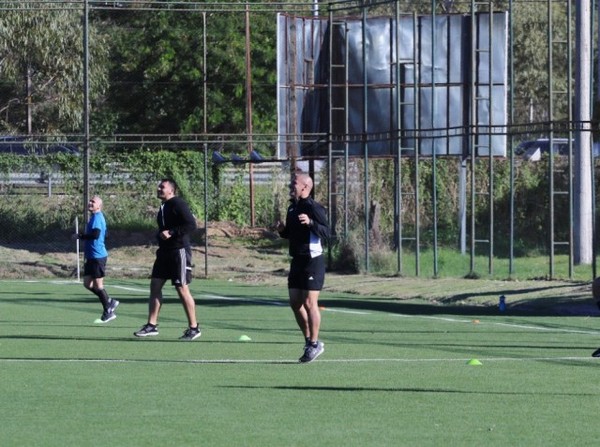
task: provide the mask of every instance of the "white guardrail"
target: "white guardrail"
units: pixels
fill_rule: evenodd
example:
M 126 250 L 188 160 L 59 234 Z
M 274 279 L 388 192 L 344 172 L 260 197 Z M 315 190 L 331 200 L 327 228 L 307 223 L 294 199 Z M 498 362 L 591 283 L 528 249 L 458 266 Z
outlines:
M 47 188 L 53 186 L 61 186 L 64 182 L 64 177 L 59 173 L 37 172 L 39 173 L 13 173 L 0 175 L 0 187 L 7 186 L 15 186 L 27 188 Z M 283 169 L 281 165 L 253 165 L 253 180 L 255 184 L 269 185 L 282 179 L 286 182 L 289 177 L 288 171 Z M 244 182 L 249 182 L 249 170 L 247 165 L 242 166 L 227 166 L 223 168 L 223 181 L 227 184 L 232 184 L 241 176 Z M 90 184 L 109 184 L 117 182 L 133 183 L 132 175 L 128 173 L 124 172 L 116 175 L 112 174 L 109 176 L 98 174 L 90 174 Z

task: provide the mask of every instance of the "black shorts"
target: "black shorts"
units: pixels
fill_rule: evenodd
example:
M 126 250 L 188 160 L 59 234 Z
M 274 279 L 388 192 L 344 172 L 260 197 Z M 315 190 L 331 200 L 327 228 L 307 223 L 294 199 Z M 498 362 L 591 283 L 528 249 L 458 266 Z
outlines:
M 180 249 L 174 249 L 170 250 L 158 249 L 156 253 L 156 259 L 153 266 L 152 273 L 152 278 L 158 278 L 168 280 L 176 287 L 184 285 L 190 284 L 192 280 L 192 257 L 190 248 L 182 248 Z
M 84 276 L 89 276 L 94 279 L 101 278 L 105 278 L 105 272 L 107 260 L 106 256 L 105 258 L 91 259 L 86 259 L 84 265 Z
M 321 255 L 314 258 L 308 257 L 296 257 L 292 258 L 289 275 L 288 276 L 288 289 L 294 289 L 309 290 L 318 291 L 322 290 L 324 284 L 325 268 L 324 256 Z

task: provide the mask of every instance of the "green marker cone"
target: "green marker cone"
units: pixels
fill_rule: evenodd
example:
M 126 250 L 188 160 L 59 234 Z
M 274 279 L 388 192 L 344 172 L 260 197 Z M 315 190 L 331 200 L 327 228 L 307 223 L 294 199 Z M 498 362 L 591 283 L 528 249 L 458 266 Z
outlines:
M 467 362 L 467 365 L 476 366 L 482 365 L 482 363 L 477 359 L 472 359 Z

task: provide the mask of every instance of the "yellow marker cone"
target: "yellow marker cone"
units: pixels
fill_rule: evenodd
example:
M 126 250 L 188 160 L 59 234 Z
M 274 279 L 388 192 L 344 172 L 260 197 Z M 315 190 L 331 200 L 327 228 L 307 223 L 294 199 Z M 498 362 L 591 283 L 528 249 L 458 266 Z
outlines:
M 239 337 L 239 341 L 251 341 L 251 338 L 250 337 L 246 335 L 243 335 Z
M 467 365 L 475 366 L 479 366 L 483 364 L 477 359 L 472 359 L 467 362 Z

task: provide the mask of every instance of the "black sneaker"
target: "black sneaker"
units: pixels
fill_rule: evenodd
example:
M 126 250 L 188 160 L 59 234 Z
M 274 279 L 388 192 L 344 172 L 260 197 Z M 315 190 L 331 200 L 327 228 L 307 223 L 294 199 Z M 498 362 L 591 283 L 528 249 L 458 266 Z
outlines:
M 600 348 L 599 348 L 592 353 L 592 357 L 600 357 Z
M 157 325 L 152 325 L 148 323 L 148 324 L 144 325 L 141 329 L 135 332 L 134 333 L 135 336 L 140 337 L 155 336 L 159 334 L 157 327 Z
M 117 300 L 113 299 L 111 299 L 109 306 L 107 310 L 108 313 L 114 313 L 116 309 L 119 305 L 121 303 Z
M 313 361 L 320 355 L 324 352 L 324 343 L 318 341 L 315 347 L 311 344 L 306 346 L 303 356 L 299 360 L 299 362 L 304 363 L 308 363 Z
M 189 328 L 184 331 L 183 335 L 179 338 L 180 340 L 191 341 L 201 336 L 201 332 L 199 326 L 195 327 L 197 328 Z

